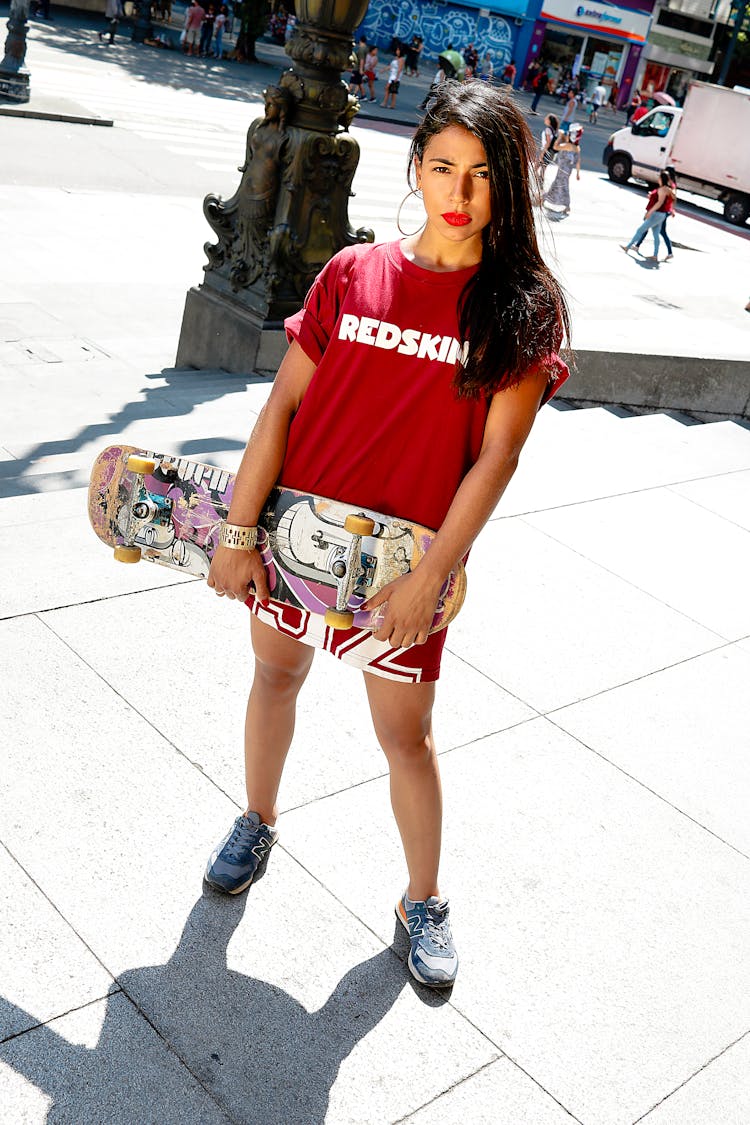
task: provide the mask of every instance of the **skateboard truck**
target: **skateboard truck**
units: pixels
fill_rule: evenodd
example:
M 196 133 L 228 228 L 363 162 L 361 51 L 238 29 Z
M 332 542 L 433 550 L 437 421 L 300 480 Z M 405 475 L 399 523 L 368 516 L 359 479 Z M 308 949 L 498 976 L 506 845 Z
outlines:
M 135 563 L 141 561 L 141 548 L 135 544 L 138 517 L 135 509 L 141 505 L 140 499 L 136 504 L 131 504 L 129 508 L 127 525 L 124 535 L 124 544 L 114 547 L 114 556 L 117 561 L 125 563 Z M 136 455 L 129 455 L 127 462 L 127 469 L 135 475 L 134 489 L 131 495 L 140 495 L 141 491 L 145 490 L 144 477 L 153 474 L 156 467 L 156 461 Z
M 338 556 L 331 566 L 331 572 L 335 578 L 337 587 L 336 605 L 326 610 L 324 619 L 327 626 L 339 629 L 351 629 L 355 615 L 348 608 L 349 600 L 359 579 L 364 572 L 361 547 L 363 537 L 372 535 L 375 528 L 375 521 L 361 513 L 348 515 L 344 522 L 344 530 L 351 534 L 352 538 L 344 554 Z

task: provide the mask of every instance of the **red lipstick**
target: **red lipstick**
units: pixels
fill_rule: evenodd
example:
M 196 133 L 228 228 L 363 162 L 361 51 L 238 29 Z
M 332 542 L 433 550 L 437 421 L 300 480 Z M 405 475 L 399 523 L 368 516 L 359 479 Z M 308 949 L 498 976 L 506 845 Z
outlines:
M 471 222 L 471 218 L 468 214 L 455 212 L 451 212 L 449 213 L 443 213 L 441 217 L 450 225 L 455 226 L 463 226 L 468 224 Z

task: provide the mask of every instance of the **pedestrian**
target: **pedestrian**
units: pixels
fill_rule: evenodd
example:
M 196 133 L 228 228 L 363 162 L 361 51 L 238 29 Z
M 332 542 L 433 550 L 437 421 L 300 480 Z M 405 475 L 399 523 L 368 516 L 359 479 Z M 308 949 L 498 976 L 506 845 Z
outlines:
M 479 75 L 480 80 L 491 83 L 493 81 L 494 71 L 494 66 L 491 51 L 486 51 L 480 64 Z
M 548 114 L 544 120 L 544 126 L 540 138 L 540 149 L 537 167 L 539 175 L 542 176 L 546 167 L 555 160 L 555 144 L 558 136 L 559 126 L 558 118 L 553 114 Z
M 99 41 L 103 42 L 106 35 L 108 35 L 108 45 L 114 44 L 119 21 L 123 16 L 123 9 L 121 0 L 106 0 L 105 9 L 105 16 L 108 22 L 107 30 L 98 32 Z
M 627 245 L 622 247 L 627 253 L 631 248 L 638 250 L 650 228 L 654 242 L 654 254 L 645 260 L 658 261 L 659 237 L 663 238 L 667 251 L 665 261 L 673 260 L 673 248 L 666 230 L 667 219 L 674 213 L 674 203 L 676 196 L 676 185 L 672 174 L 666 169 L 660 172 L 660 185 L 649 193 L 644 221 L 636 234 Z M 649 220 L 652 215 L 653 221 Z
M 419 72 L 418 68 L 419 58 L 423 48 L 422 38 L 418 35 L 413 36 L 410 44 L 406 51 L 405 62 L 405 71 L 407 75 L 418 76 Z
M 583 132 L 582 126 L 574 122 L 570 127 L 567 135 L 562 133 L 562 126 L 554 148 L 557 154 L 557 173 L 549 190 L 543 194 L 542 198 L 544 205 L 562 206 L 564 215 L 568 215 L 570 211 L 570 190 L 569 183 L 572 170 L 576 169 L 576 179 L 580 180 L 581 157 L 580 142 Z
M 626 125 L 630 125 L 634 112 L 642 106 L 642 99 L 639 91 L 634 89 L 626 114 Z
M 226 26 L 228 16 L 227 7 L 222 4 L 215 20 L 215 25 L 214 56 L 220 60 L 223 58 L 223 38 Z
M 185 53 L 191 56 L 198 53 L 200 44 L 201 26 L 205 15 L 205 11 L 197 0 L 191 0 L 190 6 L 187 10 L 185 20 L 185 32 L 186 32 L 184 44 Z
M 570 127 L 575 120 L 578 103 L 575 90 L 572 85 L 568 87 L 564 108 L 560 120 L 560 130 L 564 135 L 569 131 Z
M 532 85 L 533 85 L 534 95 L 531 106 L 531 113 L 538 116 L 538 105 L 543 95 L 547 92 L 548 76 L 546 66 L 542 65 L 534 77 Z
M 384 97 L 381 107 L 388 108 L 388 103 L 390 99 L 390 108 L 395 109 L 397 96 L 400 88 L 400 81 L 404 66 L 404 59 L 402 55 L 400 46 L 396 45 L 394 56 L 388 67 L 388 80 L 385 88 Z
M 378 53 L 378 49 L 376 45 L 370 44 L 365 60 L 365 64 L 364 77 L 368 83 L 369 95 L 369 101 L 374 103 L 375 99 L 374 86 L 377 79 Z
M 292 37 L 296 26 L 296 17 L 293 12 L 288 15 L 284 31 L 284 41 L 285 45 L 288 44 Z
M 591 103 L 590 120 L 593 125 L 597 122 L 598 112 L 607 102 L 608 98 L 608 93 L 606 88 L 600 81 L 592 92 L 591 99 Z
M 360 69 L 357 54 L 358 53 L 354 52 L 350 58 L 350 62 L 353 66 L 348 83 L 348 90 L 350 94 L 356 91 L 361 99 L 365 100 L 364 82 L 365 80 L 364 75 Z
M 441 61 L 439 59 L 439 64 L 431 85 L 424 99 L 417 105 L 417 110 L 425 110 L 429 102 L 435 95 L 439 87 L 446 80 L 446 73 Z
M 478 64 L 479 58 L 478 52 L 475 47 L 472 40 L 464 50 L 463 55 L 466 71 L 466 79 L 470 78 L 474 73 Z
M 527 69 L 523 84 L 525 90 L 533 92 L 535 80 L 540 71 L 540 64 L 539 60 L 534 58 Z
M 213 3 L 209 3 L 201 27 L 199 52 L 201 57 L 208 57 L 211 53 L 211 45 L 213 37 L 215 18 L 215 11 Z
M 249 887 L 277 840 L 277 794 L 294 727 L 296 697 L 311 667 L 315 645 L 363 671 L 373 725 L 389 767 L 391 801 L 405 856 L 408 880 L 396 914 L 410 936 L 409 971 L 428 987 L 450 987 L 459 969 L 447 902 L 438 883 L 442 822 L 439 764 L 430 721 L 446 632 L 427 634 L 446 576 L 467 552 L 506 488 L 541 404 L 559 389 L 569 372 L 556 354 L 568 322 L 564 296 L 539 251 L 530 198 L 534 142 L 521 113 L 503 92 L 484 83 L 443 83 L 411 143 L 408 178 L 422 194 L 426 218 L 419 232 L 400 241 L 346 247 L 323 268 L 298 312 L 284 324 L 291 343 L 247 446 L 207 583 L 216 593 L 248 604 L 256 668 L 244 726 L 247 806 L 209 857 L 205 879 L 220 891 L 238 893 Z M 254 527 L 267 494 L 276 483 L 387 512 L 404 513 L 440 531 L 415 570 L 394 580 L 363 604 L 383 612 L 376 630 L 330 630 L 313 639 L 307 630 L 316 614 L 292 623 L 284 606 L 270 598 Z M 345 848 L 344 825 L 337 823 L 329 847 Z M 367 876 L 361 871 L 357 879 L 367 896 Z M 297 910 L 293 924 L 307 924 Z
M 505 67 L 502 73 L 501 78 L 502 83 L 508 85 L 513 85 L 517 70 L 515 61 L 512 57 L 510 61 Z

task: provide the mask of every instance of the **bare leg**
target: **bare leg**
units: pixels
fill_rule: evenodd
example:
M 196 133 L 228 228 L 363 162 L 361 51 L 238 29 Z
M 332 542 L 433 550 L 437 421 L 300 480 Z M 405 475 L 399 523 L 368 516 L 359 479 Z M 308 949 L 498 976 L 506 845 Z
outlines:
M 434 683 L 406 684 L 387 680 L 365 673 L 365 681 L 375 732 L 389 763 L 391 802 L 404 849 L 410 881 L 407 893 L 411 901 L 422 901 L 439 894 L 438 881 L 442 823 L 442 798 L 439 770 L 432 734 L 431 717 L 435 691 Z
M 286 758 L 294 733 L 297 695 L 309 671 L 314 655 L 314 649 L 280 633 L 251 615 L 251 631 L 255 662 L 255 675 L 248 702 L 245 729 L 245 762 L 248 811 L 256 811 L 266 824 L 274 825 L 277 817 L 277 795 Z

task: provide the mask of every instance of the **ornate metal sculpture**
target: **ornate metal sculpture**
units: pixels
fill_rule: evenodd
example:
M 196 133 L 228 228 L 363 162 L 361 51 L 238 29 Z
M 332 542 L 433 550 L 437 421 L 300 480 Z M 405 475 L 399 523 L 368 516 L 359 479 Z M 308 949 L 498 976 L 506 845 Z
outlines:
M 0 98 L 10 99 L 19 102 L 27 102 L 30 97 L 30 79 L 28 70 L 25 66 L 27 26 L 30 4 L 30 0 L 11 0 L 8 24 L 8 33 L 5 45 L 5 55 L 0 65 Z
M 208 259 L 203 286 L 189 291 L 177 363 L 219 367 L 245 371 L 252 349 L 245 347 L 242 356 L 235 356 L 243 331 L 212 331 L 216 319 L 241 321 L 245 332 L 280 327 L 282 319 L 298 309 L 315 275 L 338 250 L 349 244 L 374 240 L 373 232 L 365 227 L 353 232 L 348 223 L 347 207 L 360 150 L 347 130 L 358 107 L 340 78 L 351 53 L 351 31 L 363 18 L 368 0 L 298 0 L 299 21 L 286 50 L 294 63 L 265 94 L 265 115 L 250 125 L 240 186 L 228 201 L 211 194 L 204 200 L 204 213 L 217 239 L 204 247 Z M 213 338 L 212 352 L 196 336 L 198 331 Z

